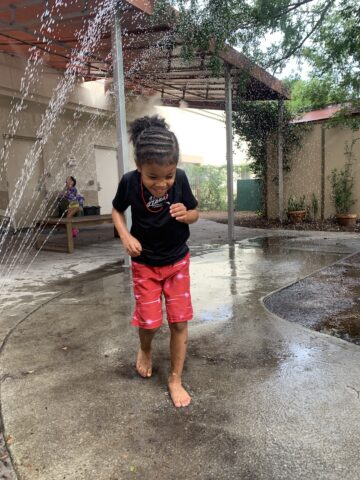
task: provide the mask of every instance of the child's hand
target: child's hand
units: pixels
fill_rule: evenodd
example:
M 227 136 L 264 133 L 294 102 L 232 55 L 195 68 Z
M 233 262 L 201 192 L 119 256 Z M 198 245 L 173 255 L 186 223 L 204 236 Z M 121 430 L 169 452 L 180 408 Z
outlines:
M 186 223 L 187 217 L 187 210 L 184 204 L 182 203 L 176 203 L 171 205 L 169 209 L 170 213 L 171 216 L 177 220 L 177 221 Z
M 140 255 L 142 250 L 142 247 L 140 243 L 136 238 L 131 235 L 128 235 L 130 236 L 123 240 L 122 241 L 124 248 L 128 255 L 132 257 L 136 257 Z

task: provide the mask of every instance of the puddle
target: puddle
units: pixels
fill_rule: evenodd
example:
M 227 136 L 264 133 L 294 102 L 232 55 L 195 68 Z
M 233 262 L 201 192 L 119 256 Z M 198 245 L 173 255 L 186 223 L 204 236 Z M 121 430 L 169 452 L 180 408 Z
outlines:
M 240 242 L 239 246 L 243 246 L 246 247 L 248 243 L 250 247 L 251 246 L 257 246 L 263 248 L 263 249 L 275 246 L 285 246 L 283 245 L 289 246 L 288 241 L 289 239 L 293 239 L 296 237 L 292 236 L 271 236 L 269 237 L 260 237 L 249 239 L 243 242 Z
M 356 254 L 343 261 L 339 262 L 266 298 L 264 302 L 265 306 L 272 312 L 286 320 L 299 323 L 304 326 L 323 333 L 334 336 L 355 344 L 360 345 L 360 273 L 358 267 L 360 259 L 360 254 Z

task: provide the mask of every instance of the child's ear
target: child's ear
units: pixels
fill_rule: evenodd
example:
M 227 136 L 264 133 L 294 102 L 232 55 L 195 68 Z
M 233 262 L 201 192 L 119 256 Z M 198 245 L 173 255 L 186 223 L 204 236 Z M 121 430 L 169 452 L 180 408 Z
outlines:
M 141 166 L 139 165 L 136 166 L 137 170 L 137 171 L 141 173 Z

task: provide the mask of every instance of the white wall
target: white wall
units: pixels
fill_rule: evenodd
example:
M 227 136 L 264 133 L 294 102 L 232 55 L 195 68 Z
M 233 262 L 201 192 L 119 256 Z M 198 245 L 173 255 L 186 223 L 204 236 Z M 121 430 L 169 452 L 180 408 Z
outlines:
M 224 112 L 212 110 L 203 110 L 183 108 L 163 107 L 156 107 L 156 112 L 161 116 L 165 118 L 171 129 L 176 135 L 178 139 L 180 147 L 180 153 L 189 156 L 197 156 L 203 158 L 203 164 L 214 165 L 222 165 L 226 164 L 226 141 L 225 118 Z M 233 156 L 234 164 L 239 164 L 246 163 L 246 146 L 244 143 L 241 149 L 234 147 Z
M 64 78 L 58 72 L 45 66 L 41 65 L 35 68 L 29 67 L 26 60 L 0 53 L 0 93 L 7 95 L 11 95 L 18 96 L 21 88 L 21 81 L 23 77 L 30 81 L 25 82 L 30 86 L 29 91 L 29 98 L 47 104 L 49 100 L 54 94 L 55 90 Z M 104 84 L 97 82 L 84 82 L 79 78 L 76 82 L 66 101 L 68 108 L 80 105 L 90 108 L 99 108 L 103 110 L 112 111 L 113 107 L 113 102 L 109 95 L 104 94 L 105 91 Z

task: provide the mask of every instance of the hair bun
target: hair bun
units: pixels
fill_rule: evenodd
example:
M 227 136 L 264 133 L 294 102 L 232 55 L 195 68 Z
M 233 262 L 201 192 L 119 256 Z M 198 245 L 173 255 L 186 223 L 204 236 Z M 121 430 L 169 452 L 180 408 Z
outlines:
M 135 146 L 137 140 L 142 132 L 147 129 L 152 128 L 167 129 L 169 128 L 165 120 L 157 115 L 155 115 L 150 117 L 146 116 L 137 119 L 130 123 L 129 131 L 130 135 L 130 139 Z

